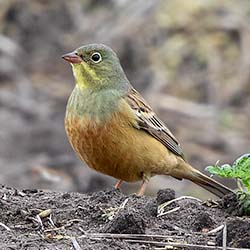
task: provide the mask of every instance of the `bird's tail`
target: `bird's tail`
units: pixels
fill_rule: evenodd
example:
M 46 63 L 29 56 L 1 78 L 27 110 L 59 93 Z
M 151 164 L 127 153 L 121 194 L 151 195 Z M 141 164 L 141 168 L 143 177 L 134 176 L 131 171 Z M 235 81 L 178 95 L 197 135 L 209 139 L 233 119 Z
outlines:
M 192 167 L 192 166 L 185 162 L 184 161 L 182 165 L 181 163 L 181 168 L 180 168 L 175 171 L 174 170 L 173 176 L 179 178 L 184 178 L 189 180 L 204 188 L 210 192 L 221 198 L 225 195 L 234 192 L 229 188 L 227 187 L 213 179 L 207 176 L 196 169 Z

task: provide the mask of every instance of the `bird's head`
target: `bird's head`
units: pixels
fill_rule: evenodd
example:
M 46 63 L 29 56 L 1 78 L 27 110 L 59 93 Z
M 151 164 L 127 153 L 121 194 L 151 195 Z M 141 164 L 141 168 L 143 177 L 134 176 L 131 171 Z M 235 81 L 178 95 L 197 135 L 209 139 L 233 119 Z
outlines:
M 91 44 L 80 47 L 74 51 L 70 53 L 63 55 L 62 58 L 67 61 L 72 65 L 73 72 L 77 85 L 81 88 L 87 88 L 92 90 L 96 90 L 106 88 L 115 88 L 122 87 L 118 85 L 126 84 L 128 80 L 127 79 L 120 64 L 120 62 L 117 56 L 113 50 L 106 46 L 101 44 Z

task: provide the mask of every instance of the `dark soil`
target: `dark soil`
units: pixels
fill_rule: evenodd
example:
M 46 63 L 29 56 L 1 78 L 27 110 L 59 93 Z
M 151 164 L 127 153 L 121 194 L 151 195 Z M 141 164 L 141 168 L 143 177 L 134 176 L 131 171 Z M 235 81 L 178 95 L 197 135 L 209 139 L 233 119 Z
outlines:
M 73 249 L 77 250 L 92 249 L 150 249 L 163 248 L 167 245 L 185 244 L 200 245 L 214 247 L 222 245 L 222 228 L 214 233 L 208 232 L 222 225 L 227 224 L 227 246 L 246 248 L 250 248 L 250 219 L 246 217 L 238 217 L 229 213 L 230 203 L 228 198 L 218 202 L 210 201 L 203 203 L 195 199 L 187 198 L 176 200 L 164 208 L 163 213 L 170 212 L 159 216 L 158 206 L 175 198 L 174 190 L 160 190 L 157 197 L 138 197 L 134 195 L 125 196 L 118 190 L 112 189 L 89 194 L 52 192 L 39 190 L 21 190 L 0 186 L 0 233 L 1 249 Z M 196 246 L 181 246 L 175 249 L 200 249 Z

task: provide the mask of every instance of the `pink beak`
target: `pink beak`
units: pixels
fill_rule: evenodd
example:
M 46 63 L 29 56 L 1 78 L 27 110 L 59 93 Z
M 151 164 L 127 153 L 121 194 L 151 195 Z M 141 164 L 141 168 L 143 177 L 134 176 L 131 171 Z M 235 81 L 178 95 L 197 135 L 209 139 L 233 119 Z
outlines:
M 82 62 L 83 61 L 81 57 L 77 55 L 77 54 L 74 50 L 74 52 L 69 53 L 62 56 L 63 59 L 73 64 L 78 64 Z

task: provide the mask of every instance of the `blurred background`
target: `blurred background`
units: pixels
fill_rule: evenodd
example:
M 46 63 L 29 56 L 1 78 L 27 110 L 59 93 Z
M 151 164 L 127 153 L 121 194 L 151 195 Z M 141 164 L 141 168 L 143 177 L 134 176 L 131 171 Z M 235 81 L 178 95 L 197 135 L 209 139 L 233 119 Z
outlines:
M 67 140 L 64 128 L 64 116 L 67 99 L 75 85 L 70 66 L 61 59 L 61 55 L 89 42 L 104 43 L 110 46 L 116 51 L 131 82 L 144 96 L 162 119 L 169 127 L 181 143 L 188 160 L 195 166 L 203 171 L 206 166 L 215 163 L 218 159 L 222 163 L 231 163 L 240 155 L 249 151 L 250 125 L 250 1 L 183 0 L 139 0 L 133 1 L 121 0 L 0 0 L 0 183 L 20 188 L 37 188 L 89 192 L 109 187 L 116 182 L 113 178 L 107 177 L 90 170 L 76 157 Z M 184 181 L 180 182 L 172 178 L 159 176 L 151 179 L 148 194 L 154 195 L 159 188 L 174 187 L 178 194 L 192 194 L 203 198 L 212 196 L 191 182 Z M 135 192 L 139 184 L 130 184 L 123 187 L 124 192 Z

